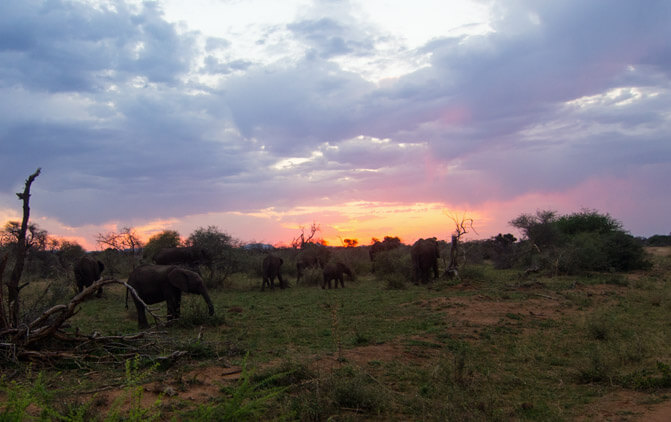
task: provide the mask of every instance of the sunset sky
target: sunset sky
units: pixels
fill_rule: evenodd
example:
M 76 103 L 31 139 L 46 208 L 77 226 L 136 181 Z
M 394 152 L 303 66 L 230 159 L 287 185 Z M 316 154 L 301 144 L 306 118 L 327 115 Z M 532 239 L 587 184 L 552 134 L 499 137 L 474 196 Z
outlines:
M 21 203 L 15 195 L 38 166 L 43 170 L 32 187 L 32 221 L 53 235 L 77 241 L 88 249 L 97 249 L 95 235 L 133 226 L 144 238 L 169 228 L 186 237 L 197 228 L 213 225 L 244 242 L 287 243 L 299 234 L 299 227 L 319 223 L 322 237 L 335 246 L 348 237 L 369 245 L 371 237 L 399 236 L 406 244 L 430 235 L 447 240 L 454 227 L 451 217 L 473 217 L 476 231 L 468 239 L 488 238 L 500 232 L 520 235 L 507 223 L 520 214 L 549 209 L 563 214 L 588 209 L 611 214 L 634 236 L 671 233 L 671 1 L 577 0 L 536 1 L 392 0 L 208 0 L 110 1 L 0 1 L 0 223 L 21 218 Z

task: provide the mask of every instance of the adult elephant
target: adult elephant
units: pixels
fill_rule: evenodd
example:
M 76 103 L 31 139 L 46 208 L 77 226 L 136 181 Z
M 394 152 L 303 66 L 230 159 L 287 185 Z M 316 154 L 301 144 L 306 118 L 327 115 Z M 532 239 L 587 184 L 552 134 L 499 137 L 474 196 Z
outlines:
M 202 295 L 208 307 L 209 315 L 214 315 L 214 307 L 202 279 L 197 273 L 175 265 L 147 265 L 136 268 L 129 276 L 128 283 L 136 292 L 146 305 L 156 304 L 165 301 L 167 302 L 167 315 L 169 321 L 179 318 L 182 292 Z M 138 325 L 140 329 L 149 328 L 145 313 L 145 306 L 133 296 L 137 311 Z M 128 299 L 128 290 L 126 296 L 126 307 Z
M 296 283 L 299 282 L 304 273 L 305 269 L 310 268 L 319 268 L 323 269 L 330 256 L 330 252 L 327 247 L 320 244 L 314 244 L 310 243 L 305 245 L 299 254 L 296 261 L 297 277 Z
M 285 289 L 285 284 L 282 278 L 281 273 L 281 267 L 283 263 L 283 259 L 271 254 L 269 254 L 264 258 L 263 263 L 263 273 L 262 292 L 267 284 L 271 289 L 274 289 L 274 279 L 277 278 L 281 289 Z
M 415 242 L 411 248 L 411 256 L 413 275 L 413 281 L 416 285 L 420 281 L 426 285 L 429 281 L 431 270 L 433 270 L 434 278 L 438 278 L 438 267 L 439 249 L 437 239 L 435 238 L 424 239 L 420 239 Z
M 103 263 L 89 255 L 85 255 L 78 260 L 74 267 L 74 274 L 78 291 L 82 292 L 84 288 L 92 285 L 95 281 L 99 280 L 105 267 Z M 102 297 L 102 288 L 98 288 L 96 295 L 98 297 Z
M 347 274 L 349 276 L 350 280 L 354 280 L 354 276 L 352 270 L 346 265 L 340 262 L 333 262 L 326 265 L 323 270 L 323 278 L 322 289 L 324 289 L 327 283 L 330 290 L 331 288 L 331 281 L 335 279 L 335 288 L 338 289 L 338 283 L 340 283 L 341 287 L 344 288 L 344 274 Z
M 198 247 L 175 247 L 173 248 L 164 248 L 160 250 L 154 255 L 153 260 L 157 265 L 181 265 L 198 272 L 198 267 L 201 265 L 209 265 L 212 260 L 211 254 L 205 249 Z

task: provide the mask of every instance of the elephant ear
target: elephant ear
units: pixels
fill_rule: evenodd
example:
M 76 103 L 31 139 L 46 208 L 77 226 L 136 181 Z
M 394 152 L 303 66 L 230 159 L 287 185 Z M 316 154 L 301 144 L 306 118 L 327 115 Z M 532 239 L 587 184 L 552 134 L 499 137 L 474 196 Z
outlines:
M 186 292 L 188 291 L 188 282 L 189 280 L 187 274 L 181 269 L 176 267 L 170 271 L 168 275 L 168 281 L 171 285 L 180 290 Z

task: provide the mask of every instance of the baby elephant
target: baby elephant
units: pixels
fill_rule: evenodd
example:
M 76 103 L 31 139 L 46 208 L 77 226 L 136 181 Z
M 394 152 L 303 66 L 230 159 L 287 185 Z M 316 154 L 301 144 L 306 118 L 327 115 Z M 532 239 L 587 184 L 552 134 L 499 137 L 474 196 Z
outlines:
M 341 287 L 344 288 L 344 284 L 343 275 L 346 274 L 349 276 L 350 280 L 354 280 L 354 275 L 350 268 L 341 262 L 331 263 L 327 264 L 323 271 L 323 281 L 322 288 L 323 290 L 328 282 L 328 288 L 331 289 L 331 281 L 335 279 L 335 288 L 338 288 L 338 282 L 340 282 Z
M 280 288 L 283 289 L 285 288 L 285 284 L 282 278 L 280 268 L 283 263 L 282 259 L 276 256 L 272 255 L 267 255 L 263 261 L 263 271 L 262 292 L 267 284 L 271 289 L 274 289 L 274 280 L 277 276 L 279 282 Z

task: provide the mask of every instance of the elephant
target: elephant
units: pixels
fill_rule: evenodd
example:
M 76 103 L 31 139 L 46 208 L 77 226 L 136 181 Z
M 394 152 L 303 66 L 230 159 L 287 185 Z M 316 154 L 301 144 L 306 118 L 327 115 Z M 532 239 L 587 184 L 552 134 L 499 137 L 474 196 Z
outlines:
M 182 292 L 202 295 L 208 307 L 209 315 L 214 315 L 214 307 L 201 277 L 197 273 L 175 265 L 144 265 L 135 269 L 128 277 L 128 283 L 136 292 L 146 305 L 167 301 L 167 315 L 169 321 L 179 318 Z M 141 330 L 149 327 L 145 313 L 145 306 L 133 296 L 137 311 L 138 325 Z M 128 303 L 128 290 L 126 296 L 126 307 Z
M 285 288 L 285 284 L 282 278 L 280 268 L 283 263 L 283 259 L 271 254 L 269 254 L 264 258 L 263 263 L 263 273 L 262 292 L 267 284 L 271 289 L 274 289 L 274 280 L 276 276 L 279 282 L 280 288 L 283 289 Z
M 298 256 L 296 264 L 297 274 L 297 278 L 296 282 L 298 283 L 303 275 L 305 269 L 317 267 L 323 269 L 325 264 L 330 259 L 330 251 L 324 246 L 320 244 L 306 244 Z
M 351 269 L 346 265 L 340 262 L 333 262 L 326 265 L 323 270 L 323 278 L 322 289 L 324 289 L 327 283 L 330 290 L 331 288 L 331 281 L 335 279 L 335 288 L 338 289 L 338 282 L 340 282 L 341 287 L 344 288 L 344 274 L 347 274 L 351 280 L 354 280 L 354 275 Z
M 416 285 L 420 281 L 424 284 L 428 284 L 431 271 L 433 268 L 434 278 L 438 278 L 438 267 L 439 249 L 437 239 L 434 237 L 427 239 L 420 239 L 415 242 L 411 248 L 411 255 L 413 280 Z
M 212 260 L 211 254 L 205 249 L 197 247 L 176 247 L 174 248 L 163 248 L 156 253 L 153 258 L 154 263 L 160 265 L 182 265 L 196 272 L 198 272 L 199 265 L 209 265 Z
M 79 292 L 82 292 L 85 287 L 89 287 L 96 281 L 100 279 L 105 266 L 102 262 L 89 255 L 85 255 L 74 265 L 74 273 L 77 287 Z M 102 296 L 102 288 L 98 288 L 96 295 L 98 298 Z

